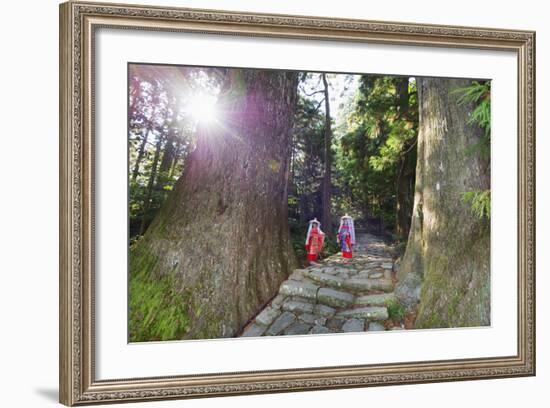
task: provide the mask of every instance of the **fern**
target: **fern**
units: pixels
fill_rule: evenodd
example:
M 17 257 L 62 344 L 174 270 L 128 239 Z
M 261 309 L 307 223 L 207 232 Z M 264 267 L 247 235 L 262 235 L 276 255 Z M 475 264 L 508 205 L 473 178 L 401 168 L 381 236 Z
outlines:
M 472 210 L 477 217 L 481 219 L 490 219 L 491 209 L 491 190 L 483 190 L 481 191 L 472 191 L 464 192 L 462 196 L 462 200 L 470 205 Z
M 470 124 L 476 124 L 485 131 L 480 141 L 469 147 L 466 153 L 470 155 L 476 152 L 480 154 L 483 159 L 488 159 L 490 155 L 491 114 L 491 105 L 490 101 L 491 89 L 490 81 L 481 82 L 475 81 L 469 86 L 455 89 L 450 93 L 459 95 L 457 103 L 461 105 L 471 103 L 476 106 L 472 112 L 468 122 Z
M 453 90 L 452 93 L 460 95 L 458 101 L 460 104 L 465 103 L 477 103 L 480 99 L 485 98 L 490 90 L 490 82 L 486 81 L 482 83 L 477 81 L 473 81 L 471 85 Z

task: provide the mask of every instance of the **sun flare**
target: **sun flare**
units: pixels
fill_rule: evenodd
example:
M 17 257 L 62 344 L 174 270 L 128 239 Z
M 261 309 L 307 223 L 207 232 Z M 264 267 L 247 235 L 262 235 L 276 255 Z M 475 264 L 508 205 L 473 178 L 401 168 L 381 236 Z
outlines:
M 210 124 L 216 121 L 219 117 L 219 113 L 216 105 L 217 99 L 215 96 L 204 93 L 197 93 L 190 98 L 185 110 L 197 123 Z

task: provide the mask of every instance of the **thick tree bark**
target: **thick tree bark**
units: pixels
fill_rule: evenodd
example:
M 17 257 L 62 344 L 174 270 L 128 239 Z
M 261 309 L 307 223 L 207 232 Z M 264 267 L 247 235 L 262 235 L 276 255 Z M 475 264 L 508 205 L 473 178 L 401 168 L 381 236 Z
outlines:
M 188 328 L 181 338 L 210 338 L 234 336 L 257 310 L 275 294 L 281 282 L 287 278 L 295 263 L 288 230 L 288 206 L 286 192 L 290 151 L 290 132 L 296 103 L 297 73 L 256 70 L 232 70 L 220 95 L 219 106 L 222 116 L 218 125 L 202 126 L 198 134 L 196 150 L 188 157 L 183 174 L 177 182 L 173 191 L 142 239 L 130 254 L 131 273 L 142 273 L 144 267 L 153 279 L 172 273 L 178 278 L 178 287 L 173 290 L 186 300 Z
M 469 203 L 462 201 L 462 194 L 467 191 L 484 190 L 490 188 L 490 178 L 486 165 L 478 155 L 467 154 L 466 150 L 480 139 L 482 131 L 479 127 L 467 123 L 474 106 L 457 104 L 457 95 L 450 93 L 454 89 L 469 85 L 471 81 L 463 80 L 418 78 L 419 104 L 419 128 L 415 196 L 412 223 L 406 250 L 398 274 L 399 282 L 395 292 L 403 303 L 410 308 L 418 306 L 416 324 L 417 328 L 478 326 L 490 324 L 490 229 L 487 220 L 480 219 L 472 211 Z
M 322 187 L 322 224 L 325 231 L 328 235 L 332 235 L 331 200 L 331 189 L 332 151 L 331 153 L 332 136 L 330 108 L 328 82 L 326 78 L 326 74 L 322 73 L 322 77 L 324 88 L 325 118 L 324 141 L 324 154 L 325 158 L 323 182 Z

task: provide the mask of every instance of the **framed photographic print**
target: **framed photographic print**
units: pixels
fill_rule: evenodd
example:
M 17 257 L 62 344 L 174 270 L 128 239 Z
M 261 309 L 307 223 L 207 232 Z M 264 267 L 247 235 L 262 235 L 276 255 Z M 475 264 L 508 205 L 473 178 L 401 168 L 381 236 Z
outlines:
M 69 1 L 60 5 L 60 402 L 72 405 L 523 376 L 535 375 L 535 94 L 535 33 L 530 31 L 431 25 Z

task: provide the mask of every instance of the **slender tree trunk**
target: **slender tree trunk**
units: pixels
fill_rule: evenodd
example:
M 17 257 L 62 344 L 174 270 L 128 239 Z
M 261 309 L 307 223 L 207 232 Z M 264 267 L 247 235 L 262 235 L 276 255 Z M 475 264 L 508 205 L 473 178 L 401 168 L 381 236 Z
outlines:
M 419 130 L 415 196 L 412 222 L 406 250 L 398 274 L 399 282 L 395 293 L 408 308 L 418 307 L 416 325 L 420 328 L 477 326 L 490 325 L 490 227 L 488 221 L 479 218 L 473 213 L 470 204 L 462 201 L 462 194 L 466 191 L 489 189 L 490 179 L 486 165 L 478 155 L 467 155 L 467 148 L 480 140 L 483 131 L 477 126 L 468 124 L 469 115 L 474 107 L 470 105 L 460 105 L 451 90 L 469 85 L 471 81 L 454 79 L 419 78 L 417 83 L 419 95 Z
M 172 161 L 170 164 L 170 169 L 168 174 L 168 178 L 171 179 L 174 177 L 174 173 L 181 154 L 181 142 L 177 139 L 175 148 L 175 152 L 173 156 Z
M 303 191 L 298 190 L 301 198 L 299 201 L 300 211 L 300 223 L 304 225 L 310 220 L 308 220 L 309 210 L 309 193 L 306 189 L 302 190 Z
M 259 307 L 272 297 L 294 267 L 295 260 L 289 237 L 286 191 L 288 171 L 290 136 L 297 95 L 297 74 L 289 72 L 235 69 L 230 72 L 219 100 L 223 125 L 204 126 L 199 130 L 196 150 L 188 157 L 183 174 L 177 182 L 173 191 L 142 239 L 130 253 L 130 274 L 146 273 L 152 280 L 173 273 L 179 283 L 170 293 L 185 299 L 186 312 L 182 319 L 188 322 L 184 333 L 179 333 L 178 338 L 210 338 L 234 336 L 248 319 L 256 313 Z
M 164 192 L 164 187 L 168 180 L 170 168 L 174 158 L 175 154 L 175 149 L 174 145 L 175 139 L 175 135 L 176 129 L 170 128 L 167 134 L 162 156 L 158 170 L 158 176 L 156 182 L 155 189 L 160 192 Z
M 291 142 L 290 150 L 291 149 L 290 153 L 290 157 L 289 161 L 290 171 L 288 180 L 288 184 L 289 186 L 293 186 L 294 185 L 295 165 L 295 151 L 294 146 L 295 144 L 293 139 Z
M 138 153 L 132 174 L 132 183 L 135 183 L 137 179 L 139 172 L 141 162 L 144 156 L 146 146 L 148 139 L 150 129 L 147 127 L 143 130 L 142 139 Z
M 396 235 L 402 238 L 407 238 L 410 229 L 411 219 L 414 202 L 414 182 L 415 174 L 416 152 L 412 150 L 402 157 L 397 178 L 396 187 L 396 220 L 395 231 Z
M 409 84 L 409 77 L 402 77 L 400 78 L 395 78 L 395 83 L 397 100 L 398 110 L 399 116 L 406 116 L 408 112 L 409 108 L 409 94 L 408 90 Z
M 155 184 L 155 179 L 156 181 L 158 163 L 163 139 L 162 135 L 159 135 L 157 142 L 149 179 L 147 188 L 146 197 L 144 201 L 144 212 L 140 228 L 139 235 L 143 235 L 146 229 L 149 222 L 148 215 L 151 205 L 152 194 Z
M 406 238 L 409 232 L 414 201 L 414 184 L 416 161 L 416 137 L 410 144 L 406 144 L 403 150 L 398 169 L 396 184 L 396 215 L 395 234 L 399 237 Z M 396 91 L 398 112 L 399 116 L 403 119 L 410 117 L 410 110 L 409 77 L 403 78 L 396 78 Z
M 168 171 L 173 161 L 175 154 L 175 149 L 174 144 L 175 134 L 174 136 L 175 131 L 172 129 L 170 129 L 167 136 L 163 154 L 159 169 L 159 174 L 167 174 Z
M 331 147 L 332 139 L 331 118 L 330 113 L 329 90 L 326 74 L 322 73 L 322 77 L 324 88 L 325 112 L 324 146 L 325 159 L 324 168 L 324 172 L 322 194 L 322 223 L 327 234 L 332 236 L 331 200 L 331 178 L 332 156 Z

